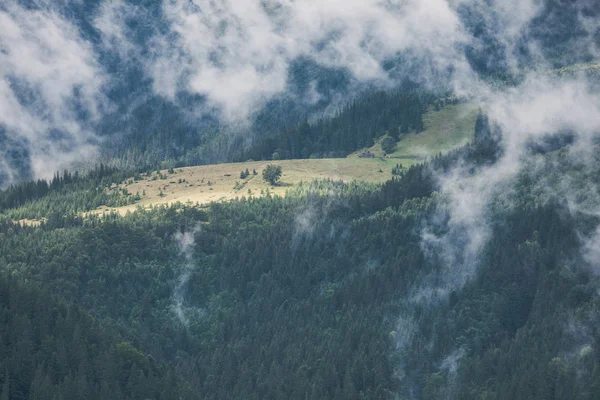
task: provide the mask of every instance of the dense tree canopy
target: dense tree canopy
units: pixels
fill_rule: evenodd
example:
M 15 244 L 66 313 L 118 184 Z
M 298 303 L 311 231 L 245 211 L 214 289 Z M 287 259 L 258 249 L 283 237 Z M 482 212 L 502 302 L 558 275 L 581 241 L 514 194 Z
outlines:
M 377 73 L 361 79 L 350 67 L 364 68 L 352 57 L 328 53 L 345 44 L 345 20 L 312 43 L 291 40 L 295 51 L 274 45 L 273 59 L 249 50 L 248 59 L 262 58 L 233 69 L 236 54 L 227 48 L 173 49 L 168 45 L 205 10 L 183 1 L 85 1 L 57 2 L 28 0 L 0 8 L 0 18 L 12 24 L 14 16 L 51 15 L 50 30 L 64 44 L 90 53 L 68 63 L 74 75 L 63 75 L 61 53 L 18 25 L 0 39 L 1 57 L 28 54 L 27 42 L 32 41 L 33 74 L 20 76 L 18 61 L 0 72 L 4 103 L 22 112 L 0 121 L 0 400 L 140 400 L 253 399 L 600 400 L 600 152 L 595 123 L 584 124 L 586 133 L 574 130 L 591 109 L 577 109 L 553 135 L 532 134 L 519 150 L 521 169 L 505 165 L 498 175 L 511 177 L 499 184 L 483 172 L 497 166 L 515 143 L 502 140 L 514 121 L 493 121 L 480 109 L 474 125 L 472 142 L 444 154 L 410 155 L 401 160 L 372 160 L 396 164 L 388 181 L 381 184 L 324 180 L 290 186 L 286 196 L 242 197 L 201 206 L 177 203 L 97 216 L 91 209 L 131 205 L 141 198 L 118 184 L 158 169 L 154 179 L 168 179 L 160 170 L 228 161 L 275 160 L 262 171 L 241 170 L 235 191 L 260 175 L 274 186 L 284 174 L 276 160 L 343 157 L 379 143 L 386 154 L 395 153 L 397 142 L 430 130 L 431 113 L 458 102 L 506 99 L 504 114 L 510 115 L 508 102 L 519 98 L 523 80 L 549 85 L 559 76 L 586 76 L 585 86 L 570 80 L 561 93 L 585 99 L 600 89 L 600 68 L 580 69 L 571 64 L 596 61 L 600 42 L 598 0 L 538 0 L 513 9 L 494 1 L 452 2 L 447 26 L 428 26 L 433 34 L 457 34 L 453 46 L 382 46 L 375 24 L 356 45 L 372 54 Z M 191 75 L 206 58 L 215 72 L 248 71 L 263 84 L 258 92 L 212 94 Z M 34 179 L 36 151 L 71 155 L 88 146 L 99 150 L 99 166 L 56 172 L 51 179 Z M 275 36 L 286 30 L 286 7 L 261 0 L 252 14 L 272 18 Z M 248 35 L 225 6 L 217 24 L 219 40 Z M 237 104 L 250 103 L 244 120 L 228 121 L 219 100 L 232 98 Z M 536 114 L 522 131 L 533 131 L 545 100 L 518 112 Z M 66 84 L 77 74 L 105 81 L 92 87 Z M 475 180 L 484 189 L 452 197 Z M 396 12 L 397 2 L 381 2 L 378 12 Z M 440 135 L 457 133 L 453 121 L 446 121 Z M 587 138 L 585 152 L 569 147 L 581 137 Z M 555 129 L 551 118 L 543 122 L 544 130 Z M 169 79 L 156 78 L 166 72 L 179 72 Z M 554 107 L 575 110 L 557 100 Z M 161 80 L 173 87 L 164 94 Z M 281 77 L 269 83 L 270 71 Z M 455 86 L 465 98 L 453 96 Z
M 463 287 L 458 285 L 446 300 L 414 303 L 414 291 L 447 267 L 443 258 L 431 258 L 422 245 L 422 229 L 426 224 L 441 234 L 447 229 L 446 200 L 437 194 L 435 174 L 467 159 L 474 169 L 492 162 L 498 151 L 482 117 L 478 139 L 470 146 L 405 170 L 383 185 L 331 182 L 304 184 L 284 198 L 270 196 L 212 205 L 204 210 L 182 206 L 162 207 L 129 215 L 82 218 L 55 214 L 38 228 L 16 225 L 5 219 L 0 222 L 0 312 L 4 329 L 0 329 L 0 384 L 11 398 L 42 398 L 49 393 L 71 398 L 163 398 L 167 399 L 230 398 L 390 399 L 397 396 L 436 399 L 450 395 L 455 398 L 594 399 L 600 391 L 600 361 L 594 316 L 600 306 L 596 291 L 597 280 L 578 251 L 580 234 L 595 228 L 589 217 L 570 212 L 557 194 L 536 193 L 536 175 L 570 174 L 584 188 L 589 173 L 566 161 L 567 152 L 552 152 L 545 169 L 524 171 L 511 195 L 510 207 L 500 206 L 490 209 L 491 237 L 480 256 L 477 271 Z

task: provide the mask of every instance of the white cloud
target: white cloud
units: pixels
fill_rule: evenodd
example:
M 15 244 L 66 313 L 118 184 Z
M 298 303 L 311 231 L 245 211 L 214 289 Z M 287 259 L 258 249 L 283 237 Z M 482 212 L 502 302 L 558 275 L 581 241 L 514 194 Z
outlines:
M 423 246 L 425 250 L 443 259 L 447 265 L 441 272 L 440 288 L 459 289 L 471 279 L 477 268 L 482 250 L 490 236 L 489 207 L 494 203 L 509 204 L 516 178 L 526 165 L 531 165 L 532 160 L 527 151 L 528 144 L 562 132 L 576 132 L 576 141 L 570 156 L 580 157 L 595 147 L 591 146 L 592 140 L 600 134 L 600 94 L 591 89 L 583 77 L 559 80 L 548 76 L 530 75 L 520 86 L 494 92 L 485 87 L 480 88 L 480 98 L 488 111 L 490 120 L 501 128 L 502 134 L 501 146 L 504 151 L 496 162 L 473 172 L 472 165 L 459 165 L 447 173 L 438 177 L 441 190 L 447 200 L 442 205 L 442 212 L 448 214 L 448 232 L 441 237 L 431 234 L 429 227 L 423 231 Z M 557 190 L 548 186 L 545 190 Z
M 127 19 L 139 18 L 144 14 L 144 10 L 139 7 L 135 7 L 122 0 L 107 0 L 101 4 L 96 16 L 93 22 L 96 29 L 100 32 L 104 47 L 109 50 L 117 53 L 120 57 L 129 59 L 139 57 L 139 48 L 133 43 L 132 38 L 134 34 L 127 26 Z
M 180 273 L 175 285 L 173 296 L 173 302 L 172 309 L 179 320 L 185 327 L 189 324 L 191 313 L 203 313 L 203 310 L 185 304 L 185 296 L 189 280 L 193 271 L 193 255 L 195 243 L 195 235 L 201 230 L 198 226 L 191 231 L 187 231 L 183 233 L 178 232 L 173 236 L 178 246 L 180 254 L 184 257 L 185 262 L 180 268 Z
M 441 69 L 451 65 L 462 71 L 469 71 L 464 57 L 457 47 L 466 37 L 456 14 L 446 0 L 400 1 L 387 1 L 371 0 L 351 1 L 331 0 L 324 2 L 316 0 L 290 1 L 227 0 L 222 2 L 194 0 L 164 0 L 164 12 L 171 24 L 171 33 L 156 39 L 156 56 L 150 66 L 156 92 L 173 99 L 179 89 L 206 96 L 211 105 L 221 108 L 226 118 L 232 120 L 240 119 L 264 105 L 265 101 L 286 90 L 290 63 L 299 57 L 307 57 L 323 66 L 347 69 L 355 79 L 365 82 L 386 81 L 388 77 L 381 67 L 381 62 L 404 50 L 413 49 L 436 56 L 431 58 L 436 67 Z
M 588 82 L 582 77 L 565 80 L 559 80 L 549 77 L 534 76 L 527 78 L 524 83 L 515 88 L 509 89 L 497 95 L 491 100 L 489 108 L 492 117 L 502 124 L 508 139 L 516 144 L 522 144 L 524 140 L 530 137 L 534 138 L 555 133 L 562 130 L 572 130 L 582 135 L 588 136 L 600 132 L 600 97 L 598 93 L 591 90 Z
M 206 96 L 210 111 L 220 111 L 224 120 L 240 122 L 265 105 L 267 101 L 287 91 L 291 63 L 301 57 L 309 59 L 322 66 L 346 69 L 356 81 L 382 86 L 390 83 L 390 75 L 380 67 L 383 61 L 407 50 L 423 62 L 418 67 L 419 78 L 426 82 L 442 71 L 452 70 L 454 89 L 460 94 L 473 94 L 484 101 L 493 99 L 498 119 L 504 121 L 509 113 L 525 124 L 539 124 L 532 115 L 522 115 L 529 106 L 534 107 L 519 91 L 526 86 L 498 95 L 480 83 L 469 66 L 464 53 L 465 45 L 479 45 L 466 31 L 458 15 L 460 7 L 467 5 L 482 12 L 483 21 L 500 28 L 499 41 L 506 46 L 506 53 L 513 67 L 512 51 L 520 44 L 521 34 L 539 11 L 538 1 L 428 0 L 303 0 L 162 0 L 162 14 L 123 0 L 104 0 L 90 20 L 100 34 L 104 51 L 116 54 L 128 62 L 141 63 L 153 81 L 154 92 L 174 101 L 181 91 Z M 77 28 L 51 9 L 28 10 L 13 4 L 0 12 L 0 122 L 13 135 L 27 138 L 33 147 L 37 176 L 47 176 L 53 170 L 93 155 L 95 147 L 91 143 L 95 138 L 89 127 L 76 116 L 76 108 L 87 112 L 91 121 L 103 117 L 107 103 L 101 94 L 109 78 L 119 80 L 119 76 L 108 76 L 99 65 L 91 43 L 82 38 Z M 64 132 L 73 144 L 57 143 L 49 137 L 55 129 Z M 152 38 L 142 45 L 131 26 L 137 26 Z M 581 17 L 582 25 L 590 32 L 598 28 L 598 21 Z M 14 89 L 15 80 L 32 93 L 28 100 L 18 96 L 28 91 Z M 306 101 L 320 98 L 313 82 L 307 82 L 312 89 Z M 507 108 L 512 101 L 522 99 L 522 104 L 512 111 Z M 584 108 L 571 112 L 572 117 L 590 111 Z M 543 98 L 535 108 L 547 107 Z
M 211 105 L 223 110 L 224 118 L 231 120 L 242 119 L 265 104 L 272 96 L 286 92 L 290 63 L 302 56 L 323 66 L 346 69 L 356 81 L 379 84 L 388 82 L 390 77 L 382 68 L 382 62 L 405 51 L 418 56 L 419 62 L 417 79 L 427 81 L 443 71 L 453 70 L 453 85 L 459 94 L 470 93 L 478 82 L 465 57 L 465 47 L 484 45 L 469 34 L 458 15 L 465 6 L 479 13 L 477 17 L 491 30 L 503 49 L 508 66 L 518 70 L 518 62 L 515 53 L 520 46 L 525 46 L 538 57 L 539 67 L 546 64 L 533 41 L 523 42 L 529 24 L 541 12 L 541 3 L 534 0 L 485 1 L 481 0 L 304 0 L 227 0 L 219 2 L 207 0 L 163 0 L 163 11 L 170 25 L 168 33 L 155 37 L 154 56 L 148 66 L 156 92 L 171 99 L 181 90 L 206 96 Z M 586 19 L 582 24 L 590 32 L 598 25 Z
M 78 110 L 86 113 L 88 121 L 94 121 L 101 117 L 105 105 L 101 92 L 105 78 L 89 45 L 80 36 L 78 30 L 57 14 L 49 10 L 29 10 L 13 5 L 0 12 L 0 123 L 10 136 L 26 138 L 30 146 L 30 152 L 34 161 L 33 168 L 36 177 L 48 177 L 57 169 L 67 167 L 73 163 L 89 159 L 96 151 L 91 142 L 94 138 L 93 133 L 80 123 L 81 118 L 77 114 Z M 23 98 L 28 92 L 32 95 Z

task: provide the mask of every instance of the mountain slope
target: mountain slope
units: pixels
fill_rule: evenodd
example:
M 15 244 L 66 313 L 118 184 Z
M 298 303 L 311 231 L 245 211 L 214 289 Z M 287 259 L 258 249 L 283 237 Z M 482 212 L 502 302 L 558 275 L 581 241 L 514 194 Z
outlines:
M 455 234 L 449 200 L 434 192 L 438 187 L 432 173 L 467 159 L 474 168 L 486 168 L 489 143 L 481 138 L 475 144 L 434 159 L 428 167 L 413 166 L 401 176 L 378 187 L 330 182 L 314 183 L 296 194 L 212 205 L 204 210 L 180 206 L 140 212 L 125 217 L 107 216 L 102 221 L 53 217 L 36 229 L 4 224 L 0 268 L 22 282 L 35 282 L 93 314 L 101 324 L 115 329 L 158 363 L 172 363 L 176 375 L 182 380 L 167 398 L 238 398 L 242 397 L 377 398 L 403 397 L 440 398 L 449 394 L 458 398 L 596 398 L 599 386 L 597 346 L 594 316 L 598 309 L 597 280 L 587 259 L 581 256 L 577 232 L 587 235 L 594 227 L 588 216 L 574 212 L 562 201 L 568 193 L 543 189 L 537 176 L 570 176 L 578 193 L 585 193 L 588 172 L 569 162 L 568 149 L 542 155 L 510 185 L 509 197 L 499 197 L 489 208 L 490 237 L 474 264 L 460 257 L 450 258 L 437 247 L 471 237 Z M 432 231 L 440 241 L 426 241 Z

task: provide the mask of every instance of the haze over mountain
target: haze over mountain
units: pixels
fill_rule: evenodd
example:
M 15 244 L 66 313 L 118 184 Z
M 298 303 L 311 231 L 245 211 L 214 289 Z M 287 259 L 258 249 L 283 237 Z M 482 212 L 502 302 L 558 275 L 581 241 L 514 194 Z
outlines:
M 1 6 L 1 116 L 4 184 L 26 178 L 50 177 L 55 171 L 93 161 L 117 159 L 131 167 L 142 162 L 155 165 L 167 159 L 185 163 L 205 163 L 230 159 L 256 137 L 334 112 L 365 92 L 394 89 L 407 80 L 436 93 L 453 92 L 482 102 L 497 94 L 481 82 L 499 79 L 520 80 L 531 73 L 596 59 L 600 35 L 595 1 L 560 2 L 556 1 L 375 1 L 338 2 L 252 1 L 203 2 L 199 1 L 34 1 L 7 2 Z
M 96 0 L 24 0 L 0 2 L 0 231 L 0 399 L 597 399 L 600 394 L 600 4 L 597 0 Z

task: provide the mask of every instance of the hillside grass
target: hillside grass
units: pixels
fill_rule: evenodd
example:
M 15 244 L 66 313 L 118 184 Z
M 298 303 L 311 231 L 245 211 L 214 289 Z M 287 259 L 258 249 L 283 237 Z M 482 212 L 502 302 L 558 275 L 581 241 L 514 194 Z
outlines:
M 424 115 L 424 121 L 425 129 L 421 132 L 413 132 L 401 137 L 397 144 L 395 152 L 387 155 L 390 159 L 395 159 L 404 166 L 405 160 L 413 160 L 408 165 L 423 161 L 440 153 L 444 153 L 468 143 L 473 138 L 475 123 L 479 109 L 474 103 L 462 103 L 446 106 L 438 111 L 431 110 Z M 368 150 L 378 157 L 383 157 L 386 155 L 381 148 L 381 138 L 375 145 L 367 149 L 362 149 L 354 153 L 349 157 L 358 157 L 360 153 Z
M 268 194 L 284 196 L 288 190 L 302 182 L 310 182 L 314 180 L 338 180 L 349 182 L 354 180 L 381 184 L 392 177 L 392 169 L 399 163 L 405 169 L 415 164 L 420 163 L 439 153 L 444 153 L 467 143 L 472 139 L 477 112 L 477 106 L 467 103 L 447 106 L 438 111 L 431 110 L 424 115 L 425 130 L 419 133 L 410 133 L 401 138 L 397 145 L 397 150 L 392 154 L 385 156 L 378 141 L 373 147 L 355 152 L 346 158 L 324 159 L 309 159 L 270 161 L 255 161 L 180 168 L 169 174 L 167 170 L 146 175 L 136 182 L 129 180 L 111 190 L 126 190 L 131 194 L 140 196 L 141 200 L 132 205 L 116 208 L 101 207 L 94 213 L 115 212 L 123 214 L 141 207 L 145 208 L 163 204 L 184 203 L 202 205 L 212 202 L 226 201 L 243 197 L 260 197 Z M 262 178 L 262 171 L 269 164 L 281 165 L 283 172 L 280 182 L 276 185 L 271 185 Z M 375 154 L 375 159 L 360 158 L 359 154 L 367 150 Z M 247 169 L 251 172 L 247 179 L 240 179 L 240 173 Z M 253 169 L 257 174 L 253 176 Z
M 211 202 L 226 201 L 242 197 L 261 197 L 268 194 L 284 196 L 288 190 L 302 182 L 309 182 L 315 180 L 340 180 L 346 182 L 355 180 L 378 183 L 390 179 L 392 169 L 395 165 L 391 160 L 373 159 L 346 158 L 342 159 L 309 159 L 234 163 L 180 168 L 171 173 L 165 170 L 160 172 L 167 179 L 160 179 L 155 172 L 133 183 L 126 182 L 111 190 L 125 190 L 134 195 L 139 194 L 141 200 L 132 205 L 117 208 L 101 207 L 95 212 L 100 213 L 114 211 L 123 214 L 140 206 L 144 208 L 161 204 L 188 203 L 203 205 Z M 268 164 L 281 165 L 283 172 L 280 181 L 274 186 L 263 180 L 262 171 Z M 247 168 L 251 174 L 245 179 L 240 179 L 240 173 Z M 255 169 L 257 174 L 253 175 Z

